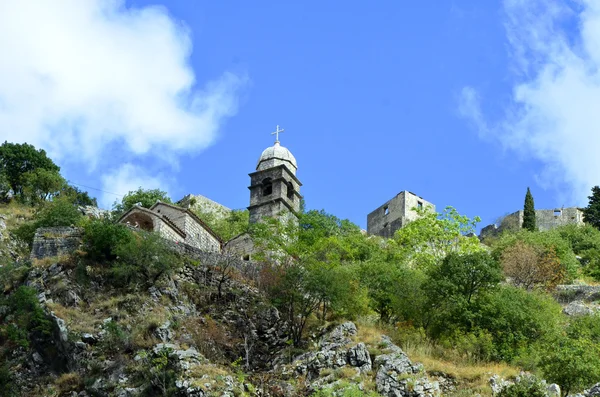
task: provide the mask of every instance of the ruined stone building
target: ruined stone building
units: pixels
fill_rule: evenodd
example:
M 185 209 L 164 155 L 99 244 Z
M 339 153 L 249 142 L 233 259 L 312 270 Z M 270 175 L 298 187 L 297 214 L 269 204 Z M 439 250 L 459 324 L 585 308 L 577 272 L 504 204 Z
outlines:
M 391 238 L 397 230 L 403 227 L 409 222 L 417 219 L 419 215 L 414 209 L 429 208 L 435 212 L 435 205 L 408 191 L 402 191 L 394 197 L 383 204 L 375 210 L 368 214 L 367 219 L 367 232 L 371 235 L 376 235 L 387 238 Z
M 536 216 L 536 225 L 539 231 L 543 231 L 550 230 L 560 226 L 572 224 L 579 225 L 584 225 L 582 209 L 575 207 L 568 208 L 562 208 L 535 210 Z M 520 210 L 505 216 L 500 220 L 499 224 L 493 224 L 482 228 L 480 235 L 481 239 L 498 234 L 505 230 L 517 230 L 521 228 L 523 223 L 524 211 Z
M 183 208 L 172 204 L 163 203 L 159 201 L 149 209 L 138 206 L 134 206 L 126 212 L 120 217 L 119 222 L 148 231 L 158 232 L 164 238 L 179 243 L 184 243 L 207 252 L 220 252 L 223 244 L 219 236 L 195 214 L 187 208 Z

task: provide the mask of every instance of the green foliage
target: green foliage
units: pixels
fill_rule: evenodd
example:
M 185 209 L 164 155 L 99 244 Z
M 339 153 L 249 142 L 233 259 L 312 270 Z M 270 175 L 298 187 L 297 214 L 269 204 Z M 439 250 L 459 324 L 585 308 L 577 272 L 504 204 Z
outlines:
M 118 353 L 123 352 L 131 348 L 132 343 L 131 340 L 131 333 L 122 327 L 115 321 L 110 321 L 104 325 L 106 333 L 102 340 L 102 348 L 105 352 L 112 353 Z
M 548 380 L 560 384 L 564 394 L 581 390 L 594 384 L 600 376 L 600 318 L 597 314 L 571 319 L 563 334 L 557 335 L 543 346 L 540 364 L 542 371 Z
M 537 230 L 536 221 L 536 215 L 534 205 L 534 200 L 529 188 L 528 186 L 527 192 L 525 197 L 523 219 L 523 223 L 522 227 L 527 230 L 533 232 Z
M 146 354 L 142 354 L 142 370 L 138 372 L 143 388 L 142 396 L 174 396 L 178 395 L 178 390 L 175 384 L 180 372 L 177 358 L 173 354 L 173 350 L 169 348 L 165 347 L 159 351 L 150 355 Z
M 17 395 L 17 389 L 16 385 L 14 381 L 14 377 L 10 369 L 7 364 L 2 364 L 0 367 L 0 388 L 6 397 L 11 397 Z
M 423 314 L 429 314 L 429 319 L 425 322 L 429 323 L 428 332 L 432 336 L 437 337 L 454 332 L 458 329 L 470 331 L 476 326 L 474 322 L 476 302 L 482 294 L 494 288 L 501 281 L 502 277 L 498 263 L 488 254 L 483 252 L 464 255 L 451 254 L 446 257 L 438 267 L 431 268 L 427 273 L 428 277 L 423 286 L 423 294 L 427 297 L 426 308 Z
M 159 189 L 144 189 L 140 186 L 137 190 L 128 192 L 122 199 L 121 203 L 115 203 L 113 208 L 115 212 L 121 213 L 125 212 L 131 208 L 137 203 L 141 203 L 141 206 L 145 208 L 150 208 L 158 201 L 166 203 L 172 203 L 172 202 L 167 193 Z
M 580 262 L 584 267 L 583 271 L 600 281 L 600 230 L 590 225 L 565 225 L 551 231 L 551 233 L 558 235 L 569 244 L 574 254 L 581 257 Z
M 586 338 L 580 338 L 558 337 L 547 344 L 544 351 L 539 365 L 544 375 L 548 381 L 556 383 L 560 385 L 564 396 L 573 391 L 580 391 L 596 382 L 600 377 L 600 345 Z
M 23 173 L 23 198 L 33 204 L 39 203 L 47 200 L 57 195 L 66 185 L 66 181 L 57 170 L 51 170 L 40 168 Z
M 228 241 L 230 239 L 248 231 L 249 227 L 249 210 L 233 210 L 225 217 L 218 216 L 213 212 L 203 212 L 196 209 L 194 211 L 198 216 L 203 221 L 224 241 Z
M 88 192 L 81 190 L 75 186 L 69 185 L 64 185 L 58 196 L 67 196 L 72 203 L 78 206 L 93 206 L 97 207 L 97 202 L 96 198 L 90 197 Z
M 427 269 L 437 264 L 447 255 L 451 253 L 465 254 L 483 251 L 481 244 L 476 236 L 467 237 L 467 235 L 474 232 L 476 224 L 481 220 L 478 216 L 472 219 L 458 213 L 453 207 L 447 207 L 442 214 L 436 213 L 427 208 L 415 210 L 419 213 L 420 218 L 411 222 L 396 232 L 394 239 L 397 244 L 399 253 L 410 263 L 415 266 Z
M 112 277 L 116 285 L 121 286 L 127 286 L 134 289 L 141 285 L 145 286 L 154 284 L 159 277 L 164 274 L 169 274 L 174 270 L 182 266 L 183 262 L 179 254 L 172 250 L 166 241 L 157 233 L 145 233 L 134 234 L 132 238 L 118 242 L 114 252 L 117 256 L 117 260 L 113 262 L 111 270 Z
M 117 259 L 117 248 L 120 244 L 125 245 L 129 243 L 133 238 L 133 232 L 128 229 L 125 225 L 111 221 L 110 219 L 100 219 L 91 221 L 85 225 L 85 231 L 83 239 L 84 247 L 90 260 L 102 263 Z
M 473 327 L 486 330 L 492 337 L 494 344 L 493 359 L 510 361 L 537 342 L 551 337 L 557 333 L 560 324 L 561 308 L 550 296 L 539 292 L 529 292 L 512 286 L 505 286 L 486 294 L 478 301 L 476 306 L 473 310 Z
M 0 339 L 7 339 L 19 346 L 25 347 L 29 347 L 30 341 L 34 338 L 38 338 L 45 337 L 51 334 L 51 323 L 46 317 L 43 310 L 39 304 L 36 290 L 30 287 L 20 286 L 14 293 L 0 301 L 0 305 L 7 305 L 8 311 L 0 325 Z
M 588 206 L 583 209 L 584 221 L 597 229 L 600 229 L 600 187 L 595 185 L 592 189 L 592 195 L 588 197 L 589 201 Z
M 30 264 L 27 262 L 21 263 L 13 262 L 9 262 L 0 267 L 0 292 L 9 292 L 16 288 L 24 282 L 30 269 Z
M 368 243 L 358 227 L 347 221 L 343 221 L 322 211 L 310 211 L 301 215 L 298 222 L 280 222 L 275 219 L 253 225 L 252 232 L 258 247 L 262 248 L 263 259 L 269 263 L 263 268 L 261 285 L 273 303 L 282 313 L 286 313 L 294 345 L 300 346 L 305 323 L 312 314 L 319 313 L 323 320 L 328 312 L 351 317 L 364 314 L 368 309 L 367 289 L 359 282 L 359 270 L 351 265 L 356 261 L 369 256 Z
M 33 241 L 36 229 L 42 227 L 50 227 L 78 225 L 82 219 L 82 215 L 76 207 L 68 200 L 64 198 L 57 198 L 56 200 L 45 203 L 36 214 L 33 221 L 25 223 L 13 231 L 14 235 L 20 240 L 30 245 Z
M 58 173 L 60 169 L 46 154 L 45 150 L 36 150 L 34 146 L 27 144 L 17 144 L 5 142 L 0 147 L 0 174 L 3 174 L 5 179 L 13 192 L 17 196 L 22 197 L 26 180 L 25 173 L 39 169 L 43 169 Z
M 519 381 L 515 383 L 503 388 L 497 395 L 497 397 L 546 397 L 547 395 L 546 388 L 544 384 L 536 378 L 532 376 L 523 376 Z
M 500 238 L 494 242 L 492 249 L 493 256 L 498 260 L 500 260 L 504 251 L 509 247 L 513 246 L 519 241 L 536 248 L 543 252 L 547 252 L 554 250 L 559 259 L 568 280 L 576 276 L 579 263 L 569 241 L 561 236 L 560 228 L 554 230 L 539 232 L 533 232 L 523 229 L 516 233 L 503 233 Z
M 487 252 L 479 252 L 470 254 L 462 255 L 453 253 L 447 256 L 438 267 L 432 268 L 428 273 L 429 281 L 425 286 L 425 290 L 430 298 L 435 301 L 458 302 L 463 302 L 468 305 L 480 293 L 489 290 L 497 285 L 502 279 L 502 274 L 498 263 Z
M 423 311 L 425 307 L 426 296 L 421 289 L 426 276 L 420 269 L 414 269 L 378 258 L 360 264 L 359 271 L 361 283 L 368 289 L 369 302 L 371 309 L 379 315 L 382 322 L 401 321 L 410 321 L 422 327 Z

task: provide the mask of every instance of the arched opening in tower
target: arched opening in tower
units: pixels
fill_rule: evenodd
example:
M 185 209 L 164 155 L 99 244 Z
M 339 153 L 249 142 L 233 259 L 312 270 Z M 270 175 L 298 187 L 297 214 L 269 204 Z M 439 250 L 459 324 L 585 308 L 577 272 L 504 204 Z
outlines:
M 292 183 L 290 182 L 288 182 L 287 185 L 287 197 L 290 201 L 294 201 L 294 187 Z
M 262 182 L 262 190 L 263 196 L 268 196 L 272 194 L 272 190 L 273 191 L 271 178 L 265 178 Z

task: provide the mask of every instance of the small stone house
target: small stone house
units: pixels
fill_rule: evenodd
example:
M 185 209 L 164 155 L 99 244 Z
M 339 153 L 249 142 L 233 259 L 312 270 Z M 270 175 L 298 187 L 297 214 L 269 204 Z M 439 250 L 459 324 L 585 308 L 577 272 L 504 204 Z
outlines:
M 121 223 L 147 231 L 158 232 L 162 237 L 177 243 L 184 243 L 207 252 L 220 252 L 222 247 L 222 240 L 209 226 L 190 210 L 158 201 L 149 209 L 138 206 L 134 206 L 122 215 L 118 221 Z

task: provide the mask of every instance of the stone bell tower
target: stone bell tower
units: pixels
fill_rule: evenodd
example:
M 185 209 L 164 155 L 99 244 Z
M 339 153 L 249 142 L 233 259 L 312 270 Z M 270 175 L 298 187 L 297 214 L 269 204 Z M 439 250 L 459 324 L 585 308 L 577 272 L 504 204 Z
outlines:
M 284 131 L 277 126 L 276 132 L 271 133 L 277 136 L 274 145 L 265 149 L 259 158 L 255 172 L 249 174 L 251 181 L 249 188 L 250 192 L 250 205 L 248 209 L 250 213 L 250 223 L 255 223 L 266 217 L 279 217 L 286 220 L 291 216 L 295 217 L 299 210 L 302 197 L 299 192 L 302 185 L 296 175 L 297 163 L 295 158 L 288 149 L 280 145 L 279 134 Z

